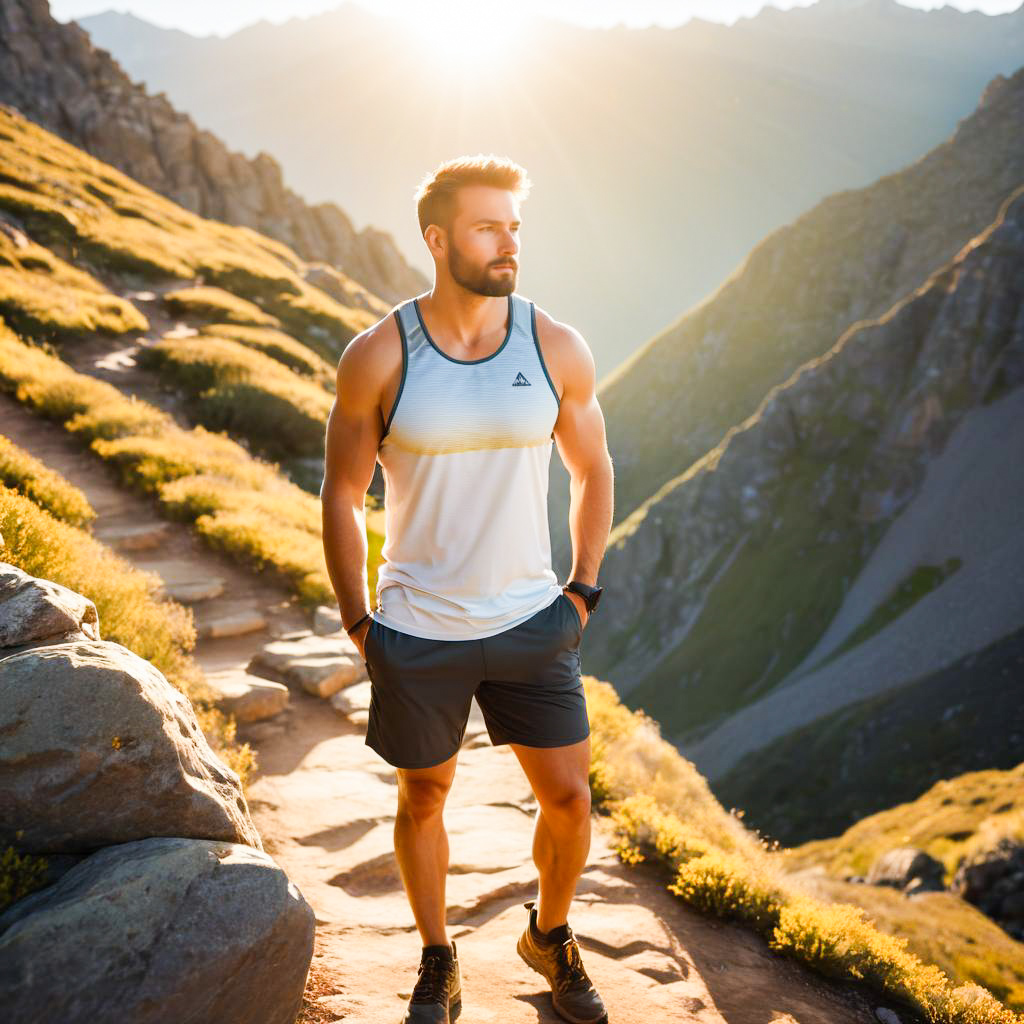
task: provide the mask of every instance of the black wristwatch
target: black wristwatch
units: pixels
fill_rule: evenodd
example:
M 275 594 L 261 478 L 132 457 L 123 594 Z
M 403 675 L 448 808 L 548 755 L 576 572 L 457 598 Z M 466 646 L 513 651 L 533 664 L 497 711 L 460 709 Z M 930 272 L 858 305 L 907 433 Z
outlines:
M 603 589 L 602 587 L 592 586 L 573 580 L 566 584 L 565 589 L 569 590 L 581 596 L 584 600 L 588 613 L 592 613 L 597 606 L 601 596 Z

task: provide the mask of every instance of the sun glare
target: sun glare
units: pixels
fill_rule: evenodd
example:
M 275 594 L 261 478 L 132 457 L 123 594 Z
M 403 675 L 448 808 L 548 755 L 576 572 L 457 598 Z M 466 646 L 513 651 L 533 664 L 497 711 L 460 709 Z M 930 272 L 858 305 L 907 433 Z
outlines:
M 489 4 L 478 0 L 474 3 L 463 0 L 449 0 L 428 4 L 420 3 L 401 17 L 427 49 L 448 61 L 455 68 L 470 68 L 484 65 L 491 66 L 496 62 L 515 57 L 515 51 L 520 42 L 521 18 L 506 4 Z

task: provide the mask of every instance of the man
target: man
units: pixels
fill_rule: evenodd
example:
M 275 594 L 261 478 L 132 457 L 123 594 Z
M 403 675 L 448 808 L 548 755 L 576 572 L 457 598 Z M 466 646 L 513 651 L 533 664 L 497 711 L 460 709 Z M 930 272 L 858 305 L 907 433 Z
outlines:
M 397 769 L 398 803 L 394 832 L 396 858 L 423 945 L 417 980 L 403 1024 L 449 1023 L 461 1010 L 461 981 L 455 943 L 445 933 L 445 885 L 449 848 L 442 815 L 474 695 L 482 711 L 491 743 L 511 745 L 539 802 L 532 853 L 539 872 L 539 900 L 524 903 L 530 917 L 516 949 L 523 960 L 547 979 L 557 1013 L 576 1024 L 607 1022 L 606 1011 L 584 968 L 566 915 L 590 849 L 589 724 L 580 673 L 581 636 L 601 594 L 596 582 L 613 518 L 613 476 L 595 384 L 595 363 L 584 339 L 515 292 L 519 257 L 520 202 L 531 186 L 522 168 L 508 160 L 481 155 L 445 162 L 423 181 L 415 196 L 419 223 L 436 268 L 433 291 L 406 302 L 350 342 L 338 364 L 336 400 L 328 419 L 322 500 L 325 555 L 345 626 L 366 662 L 373 692 L 365 742 Z M 572 478 L 569 518 L 574 553 L 570 583 L 561 587 L 551 567 L 547 498 L 549 465 L 553 440 Z M 373 613 L 368 611 L 364 501 L 378 459 L 385 479 L 386 533 Z

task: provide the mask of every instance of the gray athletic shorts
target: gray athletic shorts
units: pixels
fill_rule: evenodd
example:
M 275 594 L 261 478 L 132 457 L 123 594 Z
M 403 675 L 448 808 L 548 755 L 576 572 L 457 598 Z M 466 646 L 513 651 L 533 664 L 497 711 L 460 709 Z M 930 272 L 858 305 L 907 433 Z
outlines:
M 395 767 L 409 769 L 435 766 L 451 758 L 462 745 L 474 695 L 478 701 L 492 745 L 518 743 L 535 747 L 555 747 L 579 742 L 591 735 L 581 676 L 582 621 L 572 601 L 564 594 L 526 620 L 495 635 L 474 640 L 439 640 L 416 637 L 372 620 L 363 645 L 372 692 L 365 743 Z

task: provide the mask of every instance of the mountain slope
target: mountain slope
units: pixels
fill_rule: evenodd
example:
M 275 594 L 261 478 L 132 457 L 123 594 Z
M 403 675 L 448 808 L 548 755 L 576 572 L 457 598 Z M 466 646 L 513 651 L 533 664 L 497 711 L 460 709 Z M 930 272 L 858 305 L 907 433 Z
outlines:
M 248 227 L 283 242 L 310 262 L 322 261 L 330 266 L 310 268 L 315 281 L 343 302 L 383 313 L 392 302 L 424 288 L 424 276 L 406 264 L 390 235 L 370 227 L 357 232 L 345 212 L 333 203 L 308 204 L 284 184 L 279 163 L 262 151 L 253 160 L 228 149 L 214 134 L 198 129 L 191 117 L 175 109 L 164 94 L 149 95 L 145 87 L 132 82 L 108 52 L 94 46 L 87 33 L 75 24 L 61 25 L 51 17 L 46 0 L 0 0 L 0 101 L 10 104 L 38 123 L 198 215 Z
M 993 225 L 883 317 L 853 326 L 823 357 L 810 361 L 767 395 L 756 413 L 732 430 L 711 453 L 666 485 L 614 532 L 601 576 L 610 588 L 609 617 L 616 627 L 591 638 L 587 666 L 628 692 L 630 703 L 654 715 L 712 780 L 740 755 L 843 704 L 894 687 L 988 643 L 1024 622 L 1024 592 L 1018 571 L 1024 560 L 1018 501 L 1024 490 L 1024 418 L 1019 414 L 1024 371 L 1024 192 L 1023 185 L 1006 199 Z M 931 484 L 929 473 L 962 444 L 968 453 L 986 444 L 998 447 L 989 474 L 961 475 L 961 508 L 974 507 L 975 521 L 965 524 L 937 492 L 931 517 L 951 562 L 913 582 L 915 600 L 881 607 L 878 621 L 838 658 L 800 680 L 791 675 L 836 616 L 848 592 L 892 524 Z M 980 436 L 951 439 L 972 415 Z M 1004 473 L 1006 491 L 996 492 L 990 478 Z M 973 536 L 985 520 L 984 544 Z
M 719 442 L 729 428 L 750 416 L 768 389 L 786 379 L 802 363 L 823 353 L 856 321 L 881 315 L 991 223 L 1007 193 L 1024 179 L 1024 67 L 1009 79 L 998 77 L 989 84 L 975 112 L 961 121 L 951 138 L 903 170 L 885 176 L 868 187 L 834 194 L 762 241 L 715 293 L 673 323 L 603 381 L 600 392 L 616 474 L 616 522 L 621 522 L 668 479 L 680 473 Z
M 555 317 L 578 327 L 593 347 L 600 377 L 608 373 L 644 341 L 718 286 L 756 243 L 828 194 L 865 184 L 908 163 L 946 138 L 994 74 L 1015 72 L 1024 51 L 1024 13 L 992 17 L 913 9 L 889 1 L 865 5 L 823 4 L 781 12 L 768 7 L 729 26 L 696 19 L 675 29 L 590 29 L 535 18 L 477 46 L 465 46 L 465 60 L 449 54 L 416 22 L 371 15 L 352 3 L 310 18 L 251 26 L 224 38 L 187 39 L 169 32 L 161 43 L 115 29 L 119 16 L 109 13 L 80 20 L 128 71 L 244 152 L 269 151 L 305 196 L 338 198 L 392 232 L 411 260 L 428 274 L 433 270 L 409 198 L 416 181 L 438 162 L 461 152 L 505 152 L 528 168 L 535 186 L 524 208 L 521 288 Z

